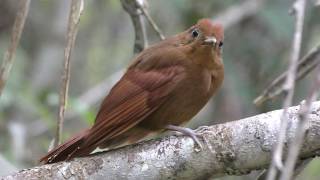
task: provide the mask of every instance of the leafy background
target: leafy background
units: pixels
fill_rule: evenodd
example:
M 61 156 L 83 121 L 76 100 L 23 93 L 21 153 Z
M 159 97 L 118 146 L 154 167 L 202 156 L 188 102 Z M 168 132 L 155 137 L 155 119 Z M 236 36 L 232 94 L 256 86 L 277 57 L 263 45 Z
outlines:
M 58 107 L 66 29 L 69 7 L 69 1 L 61 0 L 40 0 L 31 2 L 30 10 L 20 44 L 17 51 L 14 65 L 0 102 L 0 155 L 6 159 L 17 168 L 31 167 L 37 164 L 37 160 L 46 152 L 50 143 L 54 136 Z M 280 108 L 283 100 L 281 96 L 258 107 L 253 104 L 253 100 L 266 86 L 270 82 L 287 68 L 293 34 L 294 19 L 287 13 L 292 4 L 292 0 L 263 0 L 264 3 L 255 14 L 244 19 L 226 30 L 223 54 L 226 71 L 224 84 L 220 91 L 188 126 L 194 127 L 225 122 L 239 119 L 256 114 Z M 128 65 L 133 57 L 134 32 L 130 18 L 123 9 L 119 0 L 97 0 L 93 1 L 85 1 L 85 9 L 81 19 L 75 48 L 72 55 L 70 93 L 67 112 L 72 115 L 68 116 L 65 123 L 63 136 L 64 140 L 81 129 L 90 126 L 93 121 L 100 102 L 95 100 L 93 104 L 85 103 L 79 99 L 82 95 Z M 148 0 L 148 9 L 154 19 L 166 36 L 179 33 L 195 23 L 199 18 L 208 17 L 213 19 L 227 10 L 244 2 L 233 0 L 218 1 L 206 0 L 168 0 L 164 1 Z M 0 0 L 0 58 L 4 55 L 10 39 L 10 33 L 17 10 L 17 0 Z M 320 42 L 320 13 L 319 8 L 310 5 L 307 10 L 302 50 L 302 54 L 306 53 L 310 48 Z M 312 73 L 297 84 L 294 104 L 298 104 L 307 94 L 313 77 Z M 298 178 L 300 179 L 320 179 L 320 160 L 314 159 Z M 160 40 L 148 25 L 148 39 L 151 44 Z M 226 179 L 240 179 L 240 177 L 229 177 Z M 250 179 L 247 175 L 244 179 Z

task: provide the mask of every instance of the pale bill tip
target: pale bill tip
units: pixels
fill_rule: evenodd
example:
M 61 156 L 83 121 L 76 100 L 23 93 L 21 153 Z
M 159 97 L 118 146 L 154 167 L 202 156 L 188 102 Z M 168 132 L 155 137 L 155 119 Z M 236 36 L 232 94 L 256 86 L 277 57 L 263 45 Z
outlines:
M 206 37 L 205 42 L 207 43 L 211 43 L 215 44 L 217 41 L 218 40 L 214 37 Z

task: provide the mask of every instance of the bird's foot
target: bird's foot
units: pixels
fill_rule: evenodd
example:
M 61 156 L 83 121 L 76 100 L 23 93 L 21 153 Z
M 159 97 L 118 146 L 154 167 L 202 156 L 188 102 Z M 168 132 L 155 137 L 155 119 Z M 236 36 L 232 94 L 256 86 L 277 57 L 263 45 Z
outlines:
M 198 134 L 193 130 L 192 129 L 178 126 L 171 125 L 167 125 L 166 128 L 168 130 L 176 131 L 182 133 L 184 135 L 188 136 L 193 139 L 193 141 L 201 148 L 199 149 L 203 149 L 203 147 L 199 139 L 197 138 L 199 137 L 203 137 L 199 134 Z

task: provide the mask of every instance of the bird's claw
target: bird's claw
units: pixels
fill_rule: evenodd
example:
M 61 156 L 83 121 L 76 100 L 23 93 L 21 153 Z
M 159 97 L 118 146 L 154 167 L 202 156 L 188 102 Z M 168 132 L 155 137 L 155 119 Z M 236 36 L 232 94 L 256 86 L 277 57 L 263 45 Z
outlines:
M 195 143 L 199 146 L 202 151 L 203 148 L 202 143 L 200 141 L 198 137 L 202 137 L 203 136 L 197 133 L 193 130 L 189 128 L 181 127 L 180 126 L 168 125 L 166 128 L 166 129 L 178 132 L 191 138 L 192 138 Z

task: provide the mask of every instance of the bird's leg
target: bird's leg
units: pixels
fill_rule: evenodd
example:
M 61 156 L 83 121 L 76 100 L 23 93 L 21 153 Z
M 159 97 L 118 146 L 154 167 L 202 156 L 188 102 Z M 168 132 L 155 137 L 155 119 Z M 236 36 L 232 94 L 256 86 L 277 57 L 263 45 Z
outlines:
M 197 136 L 201 136 L 192 130 L 193 129 L 177 126 L 171 125 L 167 125 L 165 128 L 168 130 L 176 131 L 182 133 L 184 135 L 188 136 L 193 139 L 194 142 L 202 149 L 203 149 L 203 147 L 200 141 Z

